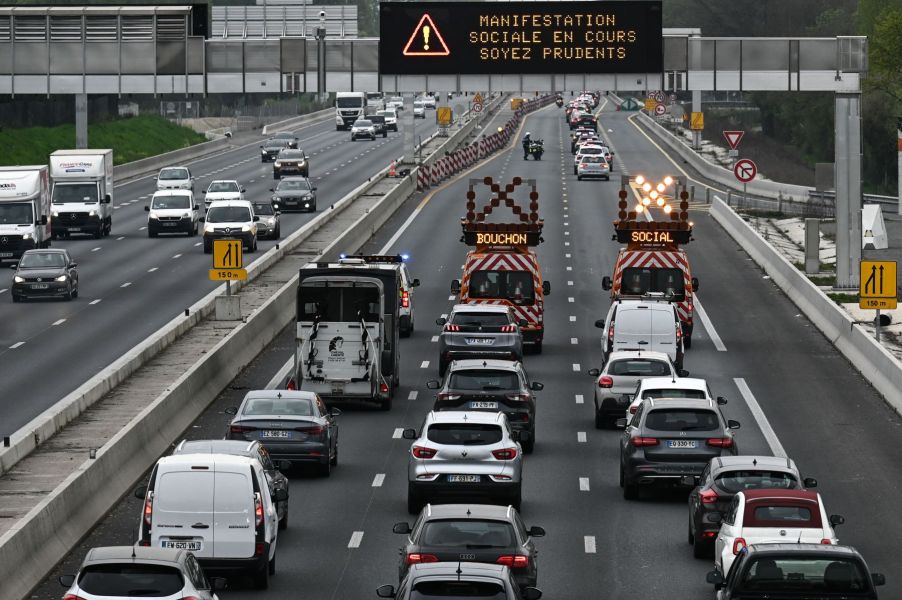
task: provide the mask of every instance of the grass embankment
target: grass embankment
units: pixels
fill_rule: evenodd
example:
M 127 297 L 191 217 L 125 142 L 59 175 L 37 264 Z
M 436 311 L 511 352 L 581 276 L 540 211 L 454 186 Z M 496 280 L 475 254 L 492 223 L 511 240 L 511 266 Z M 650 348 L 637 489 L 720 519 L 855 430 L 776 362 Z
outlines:
M 188 128 L 178 126 L 156 115 L 145 115 L 89 125 L 89 148 L 112 148 L 114 152 L 114 164 L 120 164 L 175 150 L 205 141 L 205 137 Z M 3 127 L 0 131 L 0 165 L 10 165 L 47 164 L 49 154 L 58 149 L 75 148 L 75 128 L 73 123 L 54 127 L 11 128 Z

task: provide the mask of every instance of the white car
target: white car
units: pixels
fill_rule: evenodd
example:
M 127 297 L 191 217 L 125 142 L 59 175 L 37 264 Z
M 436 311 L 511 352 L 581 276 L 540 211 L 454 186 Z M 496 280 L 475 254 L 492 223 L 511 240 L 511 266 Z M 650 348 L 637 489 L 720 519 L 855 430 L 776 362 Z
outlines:
M 386 109 L 377 112 L 377 115 L 384 117 L 385 121 L 385 127 L 386 131 L 398 131 L 397 116 L 397 112 L 392 109 Z
M 199 207 L 195 202 L 193 194 L 190 190 L 159 190 L 153 194 L 150 204 L 145 206 L 145 211 L 149 212 L 147 227 L 148 237 L 153 238 L 162 233 L 186 233 L 189 237 L 197 234 L 199 219 Z
M 584 157 L 589 156 L 599 156 L 603 157 L 607 154 L 607 149 L 599 145 L 594 145 L 584 144 L 578 148 L 577 152 L 574 158 L 573 171 L 574 175 L 578 175 L 578 167 L 583 160 Z
M 235 180 L 214 180 L 203 193 L 205 208 L 208 209 L 213 202 L 224 200 L 245 200 L 244 194 L 246 190 Z
M 351 141 L 355 141 L 360 138 L 367 138 L 372 140 L 376 140 L 376 129 L 374 123 L 367 119 L 359 119 L 353 123 L 351 130 Z
M 413 112 L 414 118 L 421 118 L 425 119 L 426 107 L 423 101 L 415 101 L 413 104 Z
M 612 352 L 620 350 L 652 350 L 666 353 L 677 368 L 682 370 L 684 350 L 681 324 L 674 304 L 667 301 L 664 293 L 650 293 L 640 297 L 622 297 L 612 302 L 606 319 L 596 321 L 595 326 L 603 330 L 602 347 L 603 356 L 610 356 Z
M 246 200 L 232 200 L 228 201 L 220 201 L 211 206 L 204 217 L 203 238 L 203 245 L 204 253 L 212 253 L 214 239 L 231 238 L 238 238 L 242 240 L 244 249 L 249 252 L 255 252 L 257 248 L 257 224 L 259 217 L 255 215 L 252 204 Z
M 188 189 L 194 191 L 194 178 L 187 167 L 167 167 L 160 170 L 156 178 L 157 190 L 174 189 Z
M 403 110 L 404 106 L 404 101 L 403 97 L 399 96 L 395 96 L 390 98 L 385 104 L 386 109 L 391 109 L 395 110 L 399 112 Z
M 436 97 L 430 94 L 426 94 L 417 99 L 422 102 L 423 102 L 424 106 L 429 109 L 436 109 L 437 102 Z
M 715 543 L 715 568 L 726 577 L 737 555 L 752 544 L 783 544 L 804 543 L 828 545 L 837 545 L 839 541 L 833 528 L 845 522 L 841 515 L 827 516 L 820 494 L 812 491 L 793 489 L 755 489 L 738 492 L 723 516 L 719 533 Z
M 710 388 L 705 379 L 683 377 L 674 378 L 670 377 L 651 377 L 640 380 L 633 389 L 627 392 L 630 403 L 627 409 L 627 418 L 634 414 L 643 400 L 650 399 L 704 399 L 713 400 Z M 727 404 L 727 400 L 719 395 L 716 400 L 717 404 L 721 406 Z

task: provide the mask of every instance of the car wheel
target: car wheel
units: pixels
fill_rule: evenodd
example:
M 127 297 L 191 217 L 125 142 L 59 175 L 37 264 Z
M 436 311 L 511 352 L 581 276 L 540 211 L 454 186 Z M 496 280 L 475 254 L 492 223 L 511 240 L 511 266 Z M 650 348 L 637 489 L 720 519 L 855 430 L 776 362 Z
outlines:
M 269 570 L 268 565 L 262 568 L 254 575 L 253 580 L 254 587 L 257 589 L 268 589 L 269 585 Z
M 203 250 L 205 254 L 211 254 L 212 252 L 212 244 L 208 245 L 207 243 L 204 243 Z
M 331 475 L 332 465 L 331 460 L 327 459 L 327 460 L 319 465 L 319 475 L 323 477 L 328 477 Z
M 416 491 L 411 483 L 408 484 L 407 505 L 408 514 L 414 515 L 418 514 L 422 508 L 423 500 Z
M 335 445 L 334 454 L 330 460 L 331 464 L 333 467 L 338 465 L 338 442 L 336 441 Z
M 379 406 L 380 411 L 390 411 L 392 407 L 393 401 L 393 393 L 394 392 L 390 391 L 388 397 L 380 401 Z
M 528 454 L 532 454 L 534 450 L 535 444 L 535 435 L 534 431 L 530 431 L 530 440 L 521 443 L 524 453 Z
M 690 545 L 694 545 L 695 538 L 694 534 L 692 530 L 692 516 L 690 515 L 687 527 L 687 540 Z
M 98 228 L 93 234 L 94 239 L 99 239 L 104 236 L 103 235 L 104 228 L 103 225 L 99 225 Z
M 15 303 L 21 302 L 21 297 L 15 294 L 12 294 L 12 301 Z
M 576 167 L 574 167 L 573 171 L 574 175 L 577 175 L 578 173 L 578 171 Z
M 273 238 L 277 240 L 280 239 L 281 235 L 280 229 L 280 225 L 278 225 L 275 230 L 273 236 Z
M 72 285 L 70 285 L 64 297 L 66 301 L 71 301 L 73 298 L 73 290 L 71 286 Z
M 279 520 L 278 529 L 281 530 L 286 530 L 288 526 L 288 513 L 287 506 L 284 514 L 283 517 Z
M 73 298 L 77 298 L 79 294 L 78 284 L 76 283 L 72 293 Z

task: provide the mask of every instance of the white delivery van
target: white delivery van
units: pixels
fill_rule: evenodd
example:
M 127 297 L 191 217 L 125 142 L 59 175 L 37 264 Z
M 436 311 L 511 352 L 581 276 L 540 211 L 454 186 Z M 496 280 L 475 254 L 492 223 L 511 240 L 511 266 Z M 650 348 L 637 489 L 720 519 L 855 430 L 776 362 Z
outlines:
M 263 469 L 258 460 L 246 457 L 222 454 L 186 454 L 165 457 L 159 460 L 153 469 L 147 486 L 135 489 L 135 496 L 145 501 L 140 521 L 138 545 L 161 548 L 187 549 L 194 554 L 206 572 L 239 571 L 249 574 L 258 588 L 267 589 L 269 575 L 274 574 L 278 528 L 278 517 L 274 503 L 286 499 L 279 496 L 271 499 Z
M 26 250 L 50 247 L 50 186 L 47 166 L 30 166 L 0 167 L 0 260 L 18 260 Z
M 682 328 L 674 305 L 666 301 L 640 299 L 618 299 L 612 303 L 606 319 L 602 321 L 596 321 L 595 325 L 605 332 L 602 342 L 603 355 L 607 358 L 613 351 L 653 351 L 667 354 L 677 369 L 683 369 L 683 351 Z
M 50 156 L 50 175 L 53 181 L 52 200 L 53 209 L 52 230 L 53 237 L 67 237 L 73 233 L 81 233 L 92 234 L 96 239 L 109 234 L 111 230 L 113 207 L 113 151 L 109 149 L 75 149 L 54 151 Z

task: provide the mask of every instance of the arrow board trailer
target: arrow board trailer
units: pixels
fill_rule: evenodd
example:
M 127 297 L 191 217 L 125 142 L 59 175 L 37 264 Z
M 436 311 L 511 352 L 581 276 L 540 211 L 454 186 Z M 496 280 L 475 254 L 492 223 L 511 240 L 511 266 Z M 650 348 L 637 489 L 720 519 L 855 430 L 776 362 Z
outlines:
M 0 260 L 18 260 L 26 250 L 49 247 L 51 230 L 50 217 L 50 188 L 48 168 L 42 165 L 30 166 L 0 167 Z
M 337 263 L 311 263 L 300 269 L 297 296 L 296 345 L 294 372 L 294 388 L 316 393 L 326 401 L 359 400 L 376 402 L 383 410 L 390 410 L 394 393 L 399 384 L 399 297 L 401 289 L 400 266 L 391 264 L 367 264 L 361 259 L 343 259 Z

